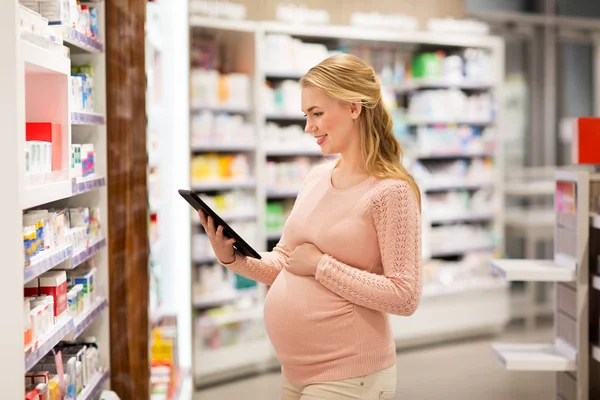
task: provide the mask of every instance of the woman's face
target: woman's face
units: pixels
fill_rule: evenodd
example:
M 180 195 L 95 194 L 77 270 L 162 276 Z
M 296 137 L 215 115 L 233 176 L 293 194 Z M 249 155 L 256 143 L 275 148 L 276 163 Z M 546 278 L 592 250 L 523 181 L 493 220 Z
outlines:
M 340 102 L 330 97 L 319 89 L 312 86 L 306 86 L 302 88 L 301 102 L 302 109 L 306 116 L 306 121 L 305 132 L 310 133 L 315 139 L 321 150 L 324 155 L 345 153 L 350 147 L 360 145 L 359 140 L 360 140 L 357 119 L 360 112 L 356 110 L 356 105 Z

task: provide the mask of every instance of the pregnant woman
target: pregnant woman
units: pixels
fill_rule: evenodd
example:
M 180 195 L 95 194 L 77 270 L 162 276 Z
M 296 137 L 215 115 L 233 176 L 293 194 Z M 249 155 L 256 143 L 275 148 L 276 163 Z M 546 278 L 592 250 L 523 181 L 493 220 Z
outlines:
M 302 89 L 302 108 L 307 118 L 305 130 L 315 138 L 324 154 L 340 154 L 337 162 L 315 166 L 305 179 L 279 242 L 272 252 L 262 253 L 262 260 L 244 257 L 234 251 L 233 240 L 224 237 L 222 227 L 216 227 L 213 220 L 200 212 L 200 217 L 219 262 L 238 274 L 271 286 L 265 301 L 264 319 L 267 332 L 282 366 L 282 398 L 286 400 L 394 399 L 396 387 L 396 351 L 387 313 L 410 317 L 418 307 L 422 290 L 420 195 L 417 185 L 401 163 L 402 149 L 392 131 L 392 119 L 382 103 L 381 88 L 373 69 L 357 57 L 345 54 L 330 57 L 311 69 L 300 81 Z

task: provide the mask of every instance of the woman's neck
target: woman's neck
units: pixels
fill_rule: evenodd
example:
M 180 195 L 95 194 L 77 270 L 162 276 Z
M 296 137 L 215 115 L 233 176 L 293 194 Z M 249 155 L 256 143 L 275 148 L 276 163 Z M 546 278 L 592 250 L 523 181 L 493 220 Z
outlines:
M 342 175 L 346 176 L 359 175 L 363 175 L 367 174 L 365 162 L 359 148 L 358 151 L 349 152 L 345 152 L 341 154 L 337 167 Z

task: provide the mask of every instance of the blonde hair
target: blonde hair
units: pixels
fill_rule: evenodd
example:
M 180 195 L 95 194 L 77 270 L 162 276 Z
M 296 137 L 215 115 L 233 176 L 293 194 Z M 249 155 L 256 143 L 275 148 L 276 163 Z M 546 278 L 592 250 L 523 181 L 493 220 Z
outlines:
M 369 175 L 383 179 L 392 178 L 406 181 L 413 190 L 420 208 L 421 204 L 421 196 L 419 188 L 414 179 L 402 164 L 403 150 L 393 131 L 393 123 L 392 118 L 382 102 L 381 87 L 378 79 L 373 69 L 358 57 L 348 54 L 340 54 L 328 58 L 309 70 L 300 80 L 301 86 L 312 86 L 319 89 L 332 98 L 344 103 L 361 102 L 362 109 L 359 119 L 361 138 L 361 151 L 366 164 L 366 168 Z

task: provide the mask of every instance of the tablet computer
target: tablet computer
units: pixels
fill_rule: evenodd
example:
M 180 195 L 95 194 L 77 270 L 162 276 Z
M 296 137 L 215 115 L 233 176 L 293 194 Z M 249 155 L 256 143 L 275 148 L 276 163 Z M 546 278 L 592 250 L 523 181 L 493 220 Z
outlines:
M 261 259 L 261 255 L 248 244 L 215 212 L 193 192 L 189 190 L 180 189 L 178 192 L 196 211 L 202 210 L 207 217 L 212 216 L 216 228 L 220 225 L 223 226 L 223 234 L 229 238 L 235 239 L 234 248 L 242 255 L 254 258 Z

